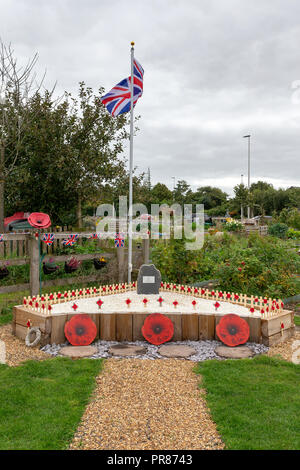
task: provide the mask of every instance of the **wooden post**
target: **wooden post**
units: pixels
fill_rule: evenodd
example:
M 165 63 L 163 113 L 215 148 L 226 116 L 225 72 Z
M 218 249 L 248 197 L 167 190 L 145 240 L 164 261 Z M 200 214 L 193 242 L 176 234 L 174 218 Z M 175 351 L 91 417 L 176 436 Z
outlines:
M 32 236 L 29 241 L 30 253 L 30 295 L 33 296 L 37 296 L 39 293 L 39 242 L 40 241 L 36 240 L 35 236 Z
M 142 240 L 143 252 L 143 260 L 144 264 L 149 264 L 150 246 L 150 239 L 148 238 L 149 239 L 144 239 Z
M 120 283 L 125 282 L 125 247 L 119 247 L 115 250 L 117 250 L 118 271 L 118 282 Z

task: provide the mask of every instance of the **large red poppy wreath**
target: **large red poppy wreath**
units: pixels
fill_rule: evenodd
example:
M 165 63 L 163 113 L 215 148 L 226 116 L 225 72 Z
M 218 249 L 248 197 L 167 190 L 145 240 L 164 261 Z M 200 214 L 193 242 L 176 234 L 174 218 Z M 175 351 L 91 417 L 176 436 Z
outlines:
M 246 343 L 249 337 L 250 331 L 248 323 L 243 319 L 237 315 L 233 314 L 229 314 L 222 317 L 219 323 L 216 327 L 216 331 L 217 335 L 222 342 L 228 346 L 232 347 Z
M 97 334 L 97 329 L 96 325 L 88 314 L 77 314 L 70 319 L 65 325 L 64 331 L 67 339 L 73 346 L 86 346 L 92 343 L 95 338 Z
M 144 337 L 150 343 L 155 345 L 159 345 L 164 343 L 172 339 L 174 332 L 174 326 L 171 320 L 166 316 L 162 314 L 158 313 L 154 313 L 147 316 L 141 330 Z

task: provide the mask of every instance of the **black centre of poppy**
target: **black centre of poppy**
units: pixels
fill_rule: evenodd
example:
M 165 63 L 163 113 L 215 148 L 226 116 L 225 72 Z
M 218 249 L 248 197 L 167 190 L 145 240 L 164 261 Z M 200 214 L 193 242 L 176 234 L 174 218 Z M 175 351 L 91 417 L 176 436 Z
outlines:
M 83 335 L 85 331 L 85 328 L 83 327 L 77 327 L 76 330 L 76 334 L 79 336 Z
M 237 328 L 234 326 L 230 326 L 228 330 L 231 335 L 235 335 L 237 332 Z
M 153 328 L 153 330 L 155 334 L 159 334 L 162 330 L 162 327 L 159 325 L 155 325 Z

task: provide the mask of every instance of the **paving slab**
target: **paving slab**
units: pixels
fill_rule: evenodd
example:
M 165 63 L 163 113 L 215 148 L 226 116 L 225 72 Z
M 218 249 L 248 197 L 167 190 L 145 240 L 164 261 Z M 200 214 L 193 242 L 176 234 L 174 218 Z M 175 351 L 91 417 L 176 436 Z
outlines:
M 75 358 L 73 359 L 79 358 L 90 357 L 97 353 L 97 347 L 88 345 L 90 346 L 66 346 L 60 349 L 60 354 L 61 354 L 68 357 Z
M 119 344 L 110 347 L 109 352 L 111 354 L 114 356 L 134 356 L 141 355 L 146 353 L 146 348 L 142 347 L 143 346 L 135 345 Z
M 248 358 L 254 356 L 254 352 L 247 346 L 227 347 L 229 346 L 219 346 L 215 349 L 216 355 L 217 353 L 220 357 L 238 359 Z
M 193 347 L 185 345 L 163 345 L 158 349 L 158 353 L 163 356 L 165 357 L 174 358 L 186 358 L 196 353 L 196 351 Z

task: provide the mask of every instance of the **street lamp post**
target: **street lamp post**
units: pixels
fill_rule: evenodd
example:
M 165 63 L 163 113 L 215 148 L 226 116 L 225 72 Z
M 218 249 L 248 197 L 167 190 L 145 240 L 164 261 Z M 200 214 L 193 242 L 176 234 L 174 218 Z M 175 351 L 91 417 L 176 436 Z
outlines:
M 250 190 L 250 141 L 251 135 L 246 135 L 242 137 L 244 138 L 248 138 L 248 190 Z M 247 214 L 248 220 L 250 217 L 250 207 L 248 204 L 247 211 L 248 212 Z

